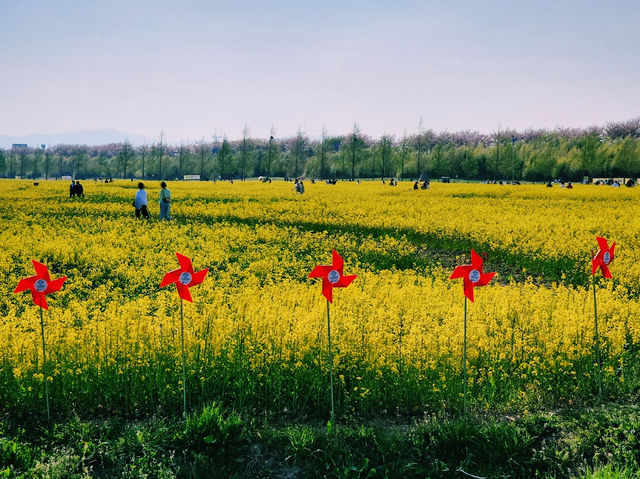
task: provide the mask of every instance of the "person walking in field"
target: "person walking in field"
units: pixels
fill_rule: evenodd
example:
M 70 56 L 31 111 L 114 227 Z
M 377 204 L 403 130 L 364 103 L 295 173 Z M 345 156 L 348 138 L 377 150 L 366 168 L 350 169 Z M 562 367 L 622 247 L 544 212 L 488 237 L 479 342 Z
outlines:
M 80 198 L 84 198 L 84 191 L 83 187 L 80 183 L 79 180 L 77 180 L 75 186 L 75 192 L 76 196 Z
M 171 194 L 169 189 L 167 188 L 167 184 L 163 181 L 160 186 L 161 186 L 160 199 L 160 220 L 164 219 L 168 221 L 173 219 L 170 215 L 171 198 Z
M 138 219 L 142 216 L 147 219 L 149 219 L 148 206 L 147 193 L 144 188 L 144 184 L 140 181 L 138 184 L 138 190 L 136 194 L 134 203 L 135 209 L 135 214 Z

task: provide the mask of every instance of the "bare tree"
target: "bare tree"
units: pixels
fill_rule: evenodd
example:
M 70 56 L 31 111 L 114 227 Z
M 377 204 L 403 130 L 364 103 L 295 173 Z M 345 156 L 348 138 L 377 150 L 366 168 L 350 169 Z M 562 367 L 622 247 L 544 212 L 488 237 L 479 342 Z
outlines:
M 33 177 L 34 181 L 37 177 L 38 169 L 38 164 L 40 159 L 42 155 L 42 151 L 40 148 L 36 148 L 33 155 Z
M 45 173 L 45 179 L 49 180 L 48 179 L 49 174 L 50 170 L 51 160 L 51 154 L 48 150 L 45 153 L 44 163 Z
M 276 132 L 274 127 L 273 126 L 271 127 L 269 143 L 268 155 L 267 172 L 266 171 L 267 177 L 270 177 L 271 173 L 271 167 L 274 154 L 274 150 L 273 146 L 274 140 L 274 136 Z
M 205 162 L 207 154 L 207 149 L 208 147 L 203 137 L 199 144 L 200 166 L 200 180 L 202 181 L 204 177 L 204 172 Z
M 326 129 L 323 123 L 322 129 L 321 140 L 319 152 L 320 168 L 320 176 L 323 180 L 325 177 L 325 169 L 326 147 Z
M 75 176 L 76 178 L 80 177 L 80 170 L 82 165 L 86 163 L 86 147 L 83 146 L 76 149 L 74 157 L 75 169 Z
M 379 148 L 381 160 L 381 178 L 383 181 L 390 165 L 392 151 L 393 141 L 393 137 L 389 135 L 383 135 L 380 140 L 379 144 Z
M 76 158 L 77 158 L 76 171 L 78 176 L 80 176 L 80 168 L 82 165 L 83 177 L 86 177 L 87 171 L 87 165 L 88 159 L 87 146 L 83 144 L 78 150 Z
M 420 117 L 419 121 L 417 141 L 417 174 L 418 180 L 421 178 L 423 173 L 422 162 L 421 162 L 424 145 L 424 130 L 422 117 Z
M 294 159 L 294 177 L 299 176 L 299 166 L 303 165 L 304 159 L 304 155 L 307 143 L 307 139 L 299 128 L 298 130 L 291 153 Z
M 133 159 L 134 155 L 134 151 L 132 146 L 127 139 L 125 140 L 117 156 L 118 163 L 122 169 L 123 174 L 123 178 L 127 178 L 127 169 Z
M 163 180 L 163 166 L 164 146 L 163 144 L 164 140 L 164 134 L 162 130 L 160 134 L 160 139 L 158 147 L 158 166 L 159 178 Z
M 20 169 L 20 178 L 24 179 L 25 173 L 25 162 L 27 151 L 26 145 L 16 144 L 12 146 L 12 151 L 13 162 L 14 166 L 18 161 L 16 159 L 16 155 L 19 159 Z M 14 170 L 16 168 L 11 168 Z
M 251 145 L 250 144 L 250 139 L 248 138 L 249 132 L 248 126 L 245 124 L 243 131 L 243 136 L 241 148 L 241 178 L 243 182 L 245 179 L 245 169 L 249 158 Z
M 404 174 L 405 164 L 407 159 L 408 153 L 408 146 L 407 144 L 406 129 L 403 134 L 402 144 L 401 149 L 401 177 L 402 181 L 404 178 Z
M 110 177 L 111 175 L 109 165 L 109 161 L 104 151 L 101 151 L 97 159 L 98 167 L 99 174 L 104 177 Z M 62 172 L 62 163 L 60 160 L 60 172 Z
M 224 138 L 222 145 L 218 153 L 218 161 L 219 165 L 220 177 L 222 180 L 224 177 L 224 169 L 225 165 L 230 158 L 232 154 L 231 147 L 227 138 Z
M 355 168 L 362 142 L 362 141 L 359 137 L 360 132 L 357 123 L 354 123 L 353 131 L 350 138 L 351 168 L 351 178 L 353 182 L 355 179 Z
M 184 172 L 189 170 L 191 166 L 190 155 L 191 157 L 189 147 L 181 143 L 180 147 L 177 153 L 178 173 L 179 178 L 182 179 L 184 176 Z
M 146 179 L 145 169 L 146 161 L 146 157 L 148 152 L 148 148 L 147 145 L 144 145 L 140 147 L 141 167 L 141 173 L 142 179 Z

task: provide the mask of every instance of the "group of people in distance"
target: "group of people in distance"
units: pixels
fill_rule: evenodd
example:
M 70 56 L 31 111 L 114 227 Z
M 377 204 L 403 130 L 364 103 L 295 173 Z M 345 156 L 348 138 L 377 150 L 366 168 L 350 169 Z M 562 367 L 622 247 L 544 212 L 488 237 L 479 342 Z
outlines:
M 76 181 L 72 180 L 70 186 L 70 198 L 78 197 L 79 198 L 84 198 L 84 189 L 83 187 L 77 179 Z
M 429 189 L 430 183 L 430 182 L 428 179 L 423 181 L 422 185 L 419 186 L 419 180 L 415 182 L 413 186 L 413 190 L 417 190 L 420 189 L 424 190 Z
M 559 182 L 561 188 L 573 189 L 573 186 L 571 182 L 567 182 L 566 186 L 564 182 Z M 546 185 L 547 188 L 549 188 L 553 187 L 553 184 L 550 180 Z
M 305 190 L 304 184 L 302 178 L 296 178 L 295 181 L 294 188 L 296 192 L 300 194 L 304 194 Z
M 148 201 L 147 192 L 142 182 L 138 182 L 138 190 L 132 205 L 135 207 L 135 216 L 139 219 L 142 217 L 146 219 L 150 218 L 148 210 Z M 173 219 L 170 214 L 171 198 L 171 194 L 165 181 L 160 183 L 161 189 L 159 198 L 160 212 L 160 219 L 169 221 Z

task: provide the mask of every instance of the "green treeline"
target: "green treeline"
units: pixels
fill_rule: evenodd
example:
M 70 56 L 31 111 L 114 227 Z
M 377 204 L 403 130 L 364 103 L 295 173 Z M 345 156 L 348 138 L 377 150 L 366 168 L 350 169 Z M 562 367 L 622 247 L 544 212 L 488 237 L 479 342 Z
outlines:
M 559 178 L 566 180 L 579 180 L 585 177 L 640 177 L 640 118 L 626 122 L 610 124 L 604 128 L 508 131 L 485 135 L 474 132 L 438 133 L 428 130 L 415 135 L 398 138 L 389 136 L 373 139 L 361 133 L 356 124 L 349 134 L 341 136 L 323 136 L 314 140 L 300 131 L 295 137 L 261 139 L 249 138 L 246 128 L 242 139 L 168 146 L 162 139 L 154 145 L 134 146 L 127 142 L 100 146 L 60 145 L 46 149 L 24 148 L 0 149 L 0 177 L 55 178 L 67 175 L 79 178 L 127 178 L 172 179 L 195 173 L 203 179 L 242 179 L 261 176 L 299 176 L 342 179 L 395 177 L 405 179 L 446 176 L 463 179 L 498 180 L 530 180 L 537 181 Z

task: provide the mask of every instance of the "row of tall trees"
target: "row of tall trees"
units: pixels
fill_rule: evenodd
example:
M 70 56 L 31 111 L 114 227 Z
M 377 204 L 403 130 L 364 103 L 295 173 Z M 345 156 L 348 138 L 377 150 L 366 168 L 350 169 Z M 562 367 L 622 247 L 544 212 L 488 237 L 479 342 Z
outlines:
M 54 178 L 66 175 L 81 178 L 106 177 L 164 179 L 182 178 L 185 174 L 199 174 L 202 179 L 242 179 L 260 176 L 300 176 L 343 179 L 396 177 L 405 179 L 446 176 L 468 179 L 543 180 L 554 178 L 576 180 L 584 177 L 640 177 L 640 118 L 629 122 L 608 124 L 605 128 L 510 131 L 501 131 L 487 136 L 474 132 L 438 133 L 420 128 L 419 133 L 398 138 L 387 134 L 376 140 L 362 133 L 356 124 L 348 135 L 329 136 L 323 128 L 320 138 L 312 139 L 302 131 L 289 138 L 276 138 L 273 129 L 269 139 L 253 139 L 246 127 L 241 140 L 203 141 L 192 144 L 169 145 L 162 134 L 157 144 L 134 146 L 127 142 L 100 146 L 60 145 L 45 149 L 15 148 L 0 151 L 0 175 L 5 177 L 40 178 Z

